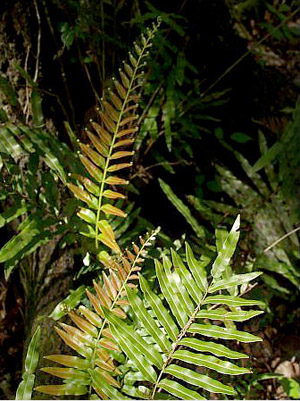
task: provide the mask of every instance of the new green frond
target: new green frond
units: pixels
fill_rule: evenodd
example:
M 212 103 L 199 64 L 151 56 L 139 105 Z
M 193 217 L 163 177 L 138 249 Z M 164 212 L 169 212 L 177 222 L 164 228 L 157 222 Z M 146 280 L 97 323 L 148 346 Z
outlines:
M 228 376 L 241 375 L 251 373 L 250 367 L 240 366 L 236 360 L 247 358 L 245 354 L 236 351 L 234 347 L 217 343 L 220 339 L 232 342 L 243 342 L 248 343 L 262 341 L 260 337 L 236 328 L 236 324 L 250 319 L 261 314 L 260 310 L 241 309 L 253 305 L 263 306 L 261 302 L 242 298 L 241 287 L 258 277 L 260 273 L 254 273 L 234 275 L 228 267 L 237 244 L 239 225 L 239 216 L 231 230 L 218 245 L 218 253 L 213 263 L 205 257 L 199 261 L 194 255 L 190 246 L 186 244 L 186 265 L 176 252 L 172 250 L 172 262 L 165 256 L 162 263 L 156 259 L 155 264 L 158 283 L 158 291 L 152 290 L 144 276 L 140 275 L 141 294 L 127 286 L 127 296 L 135 317 L 132 322 L 122 319 L 110 312 L 104 312 L 115 340 L 140 374 L 143 381 L 148 381 L 150 393 L 146 399 L 159 399 L 168 396 L 160 392 L 165 391 L 179 399 L 207 399 L 210 392 L 234 396 L 235 391 L 228 381 Z M 215 377 L 212 371 L 224 376 L 224 380 Z M 233 286 L 239 296 L 230 295 Z M 205 370 L 200 374 L 195 367 L 200 367 Z M 209 272 L 208 266 L 212 266 Z

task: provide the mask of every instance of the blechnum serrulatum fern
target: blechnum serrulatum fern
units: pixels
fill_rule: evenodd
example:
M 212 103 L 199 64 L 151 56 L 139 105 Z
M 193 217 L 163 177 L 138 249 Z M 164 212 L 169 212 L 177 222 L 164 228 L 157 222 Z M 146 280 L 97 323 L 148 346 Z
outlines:
M 138 248 L 136 244 L 136 255 L 126 270 L 119 265 L 119 275 L 111 271 L 109 277 L 103 273 L 103 281 L 94 284 L 95 293 L 88 292 L 91 308 L 82 305 L 76 310 L 68 314 L 78 328 L 62 323 L 57 332 L 66 343 L 81 356 L 61 355 L 51 355 L 46 358 L 67 367 L 49 367 L 42 370 L 64 379 L 64 384 L 37 387 L 36 390 L 53 395 L 81 395 L 89 393 L 93 390 L 103 399 L 123 399 L 128 397 L 147 399 L 166 399 L 165 391 L 177 399 L 208 399 L 208 392 L 234 395 L 236 390 L 228 384 L 230 376 L 250 373 L 249 369 L 231 361 L 249 357 L 224 344 L 224 340 L 247 343 L 261 341 L 261 338 L 237 329 L 236 325 L 262 313 L 260 310 L 248 310 L 250 306 L 263 306 L 262 302 L 241 297 L 248 283 L 260 275 L 259 272 L 234 275 L 229 264 L 237 244 L 239 236 L 239 216 L 229 233 L 217 239 L 217 255 L 214 261 L 202 256 L 198 261 L 187 243 L 185 261 L 171 249 L 172 260 L 165 256 L 162 262 L 155 260 L 157 282 L 152 288 L 146 279 L 140 272 L 138 277 L 141 292 L 128 282 L 147 246 L 153 238 L 151 234 Z M 225 382 L 217 376 L 224 376 Z
M 60 323 L 56 330 L 60 337 L 76 354 L 45 356 L 56 365 L 41 370 L 64 380 L 61 384 L 40 385 L 35 390 L 54 396 L 84 396 L 93 399 L 167 399 L 210 399 L 210 393 L 219 393 L 231 396 L 235 394 L 234 387 L 230 386 L 230 376 L 250 373 L 245 361 L 241 367 L 238 361 L 249 357 L 237 351 L 235 346 L 230 348 L 226 342 L 261 342 L 261 338 L 238 329 L 236 325 L 262 313 L 260 310 L 249 310 L 250 306 L 263 306 L 262 302 L 241 297 L 248 289 L 248 283 L 258 277 L 261 273 L 233 274 L 230 262 L 239 238 L 239 215 L 230 232 L 216 231 L 216 256 L 212 261 L 204 255 L 198 260 L 187 243 L 184 259 L 171 249 L 171 259 L 166 256 L 160 261 L 155 259 L 155 276 L 148 281 L 141 271 L 148 248 L 154 242 L 157 230 L 140 239 L 139 245 L 133 243 L 133 249 L 124 251 L 118 246 L 113 230 L 107 219 L 109 215 L 126 216 L 120 208 L 112 204 L 112 200 L 125 197 L 114 188 L 127 182 L 123 179 L 114 175 L 115 171 L 128 167 L 131 163 L 119 163 L 119 159 L 131 156 L 132 152 L 122 148 L 133 143 L 136 130 L 136 90 L 141 84 L 141 67 L 145 55 L 158 26 L 148 31 L 147 38 L 143 36 L 140 44 L 135 44 L 136 57 L 130 54 L 130 64 L 124 63 L 124 71 L 120 71 L 121 82 L 114 80 L 117 93 L 111 90 L 99 109 L 100 123 L 91 122 L 94 132 L 86 130 L 93 146 L 80 144 L 83 153 L 80 157 L 89 175 L 76 177 L 78 185 L 68 184 L 73 193 L 88 206 L 77 213 L 88 225 L 85 234 L 94 238 L 98 250 L 100 242 L 110 248 L 114 253 L 101 252 L 100 259 L 106 268 L 98 279 L 93 282 L 93 288 L 86 291 L 87 299 L 75 310 L 67 310 L 68 316 L 74 324 Z
M 146 36 L 142 35 L 140 43 L 134 43 L 135 55 L 129 53 L 129 61 L 124 63 L 124 69 L 119 69 L 120 79 L 113 78 L 114 88 L 107 91 L 98 110 L 99 122 L 91 121 L 91 129 L 85 128 L 92 145 L 80 144 L 82 152 L 80 158 L 90 177 L 86 177 L 78 175 L 74 176 L 85 189 L 72 183 L 68 185 L 78 199 L 84 202 L 89 208 L 82 208 L 78 213 L 79 217 L 89 224 L 84 234 L 95 239 L 96 249 L 99 241 L 118 253 L 120 249 L 116 242 L 112 228 L 103 216 L 112 215 L 126 217 L 126 213 L 111 203 L 126 196 L 115 190 L 115 186 L 122 186 L 128 184 L 126 180 L 114 174 L 118 171 L 131 167 L 131 162 L 123 162 L 135 153 L 127 148 L 133 145 L 138 128 L 137 123 L 138 116 L 136 112 L 140 95 L 138 92 L 144 81 L 144 73 L 143 69 L 146 64 L 145 59 L 149 53 L 149 49 L 152 45 L 152 40 L 159 25 L 159 21 L 152 29 L 148 29 Z

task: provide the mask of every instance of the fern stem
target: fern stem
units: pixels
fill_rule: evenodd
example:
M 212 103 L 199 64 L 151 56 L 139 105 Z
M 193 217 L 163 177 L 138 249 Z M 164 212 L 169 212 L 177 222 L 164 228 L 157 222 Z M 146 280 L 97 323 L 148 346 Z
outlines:
M 103 173 L 103 176 L 101 184 L 98 202 L 98 207 L 96 221 L 96 228 L 95 226 L 96 235 L 95 240 L 96 248 L 98 248 L 98 231 L 99 233 L 98 223 L 100 220 L 101 211 L 103 195 L 105 184 L 105 182 L 110 162 L 111 157 L 116 139 L 120 126 L 126 106 L 128 99 L 130 92 L 131 94 L 132 87 L 136 77 L 137 71 L 140 66 L 141 58 L 142 58 L 150 40 L 151 40 L 151 36 L 149 36 L 144 45 L 138 58 L 136 66 L 135 66 L 133 74 L 124 100 L 122 106 L 113 136 Z
M 207 287 L 206 291 L 203 296 L 199 304 L 198 304 L 190 318 L 186 324 L 181 330 L 174 344 L 173 345 L 171 350 L 167 358 L 162 367 L 155 384 L 153 390 L 150 400 L 151 399 L 153 400 L 158 388 L 159 383 L 163 374 L 165 370 L 173 358 L 173 355 L 177 348 L 180 341 L 185 335 L 187 331 L 195 319 L 197 314 L 200 310 L 205 300 L 209 290 L 211 283 L 207 286 Z

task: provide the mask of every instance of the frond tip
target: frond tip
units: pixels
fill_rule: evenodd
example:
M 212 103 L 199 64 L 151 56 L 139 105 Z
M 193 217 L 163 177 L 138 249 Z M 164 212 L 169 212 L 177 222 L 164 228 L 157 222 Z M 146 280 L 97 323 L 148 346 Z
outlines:
M 77 215 L 92 226 L 88 233 L 88 237 L 94 237 L 97 249 L 100 241 L 118 253 L 118 249 L 114 246 L 110 246 L 111 242 L 107 240 L 106 234 L 102 231 L 99 223 L 106 215 L 106 219 L 111 215 L 126 217 L 126 215 L 120 208 L 113 205 L 115 199 L 124 198 L 123 194 L 115 190 L 114 186 L 123 186 L 128 184 L 127 180 L 114 174 L 129 168 L 133 165 L 128 159 L 135 153 L 127 148 L 133 145 L 138 129 L 137 124 L 138 116 L 136 112 L 140 95 L 137 92 L 144 83 L 144 73 L 143 68 L 146 64 L 145 59 L 149 53 L 153 38 L 159 26 L 159 22 L 147 31 L 146 38 L 143 34 L 139 43 L 134 43 L 134 54 L 129 53 L 129 62 L 124 62 L 123 69 L 119 68 L 119 78 L 112 78 L 112 86 L 105 95 L 98 110 L 98 121 L 90 121 L 90 127 L 84 129 L 91 142 L 89 145 L 80 143 L 81 152 L 80 159 L 87 173 L 87 177 L 79 176 L 73 176 L 78 182 L 77 186 L 69 182 L 68 187 L 78 199 L 85 203 L 89 210 L 94 208 L 93 217 L 89 216 L 81 210 Z

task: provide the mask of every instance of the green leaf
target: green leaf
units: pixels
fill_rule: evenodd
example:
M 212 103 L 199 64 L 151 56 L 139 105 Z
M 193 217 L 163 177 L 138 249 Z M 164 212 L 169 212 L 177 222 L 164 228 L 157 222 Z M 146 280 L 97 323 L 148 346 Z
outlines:
M 5 77 L 1 75 L 0 78 L 0 87 L 1 91 L 4 95 L 5 96 L 5 100 L 14 107 L 16 107 L 18 104 L 18 100 L 17 95 L 15 91 L 10 83 Z
M 163 352 L 168 352 L 171 348 L 171 344 L 164 334 L 159 328 L 156 323 L 147 310 L 144 305 L 141 299 L 135 294 L 133 290 L 131 290 L 126 286 L 127 296 L 133 310 L 148 332 L 153 338 L 157 343 Z
M 19 234 L 15 236 L 10 240 L 1 248 L 0 253 L 0 264 L 8 260 L 13 258 L 19 252 L 28 245 L 33 238 L 40 232 L 37 221 L 30 217 L 27 219 L 28 223 L 25 227 Z M 8 275 L 6 279 L 10 276 Z
M 220 127 L 218 127 L 214 129 L 214 136 L 215 134 L 216 138 L 221 139 L 223 139 L 224 135 L 224 132 L 222 128 Z
M 64 183 L 66 182 L 66 176 L 65 167 L 61 163 L 52 150 L 48 142 L 47 134 L 43 131 L 37 129 L 33 130 L 25 126 L 20 126 L 22 132 L 37 146 L 41 153 L 41 155 L 44 159 L 49 168 L 57 172 Z
M 23 146 L 26 151 L 30 153 L 35 153 L 36 151 L 32 143 L 26 136 L 22 135 L 22 133 L 20 129 L 16 126 L 12 124 L 7 124 L 6 126 L 11 134 L 15 136 L 15 137 Z
M 234 389 L 230 387 L 225 385 L 220 382 L 209 377 L 205 375 L 202 375 L 184 367 L 172 364 L 166 368 L 165 373 L 170 374 L 174 376 L 183 381 L 202 388 L 210 392 L 227 394 L 230 395 L 234 395 L 235 393 Z
M 243 368 L 231 363 L 212 356 L 202 355 L 204 354 L 195 353 L 185 350 L 177 350 L 173 355 L 173 359 L 178 359 L 184 362 L 196 365 L 197 366 L 203 366 L 210 369 L 214 370 L 220 373 L 231 375 L 238 375 L 243 374 L 250 373 L 250 369 Z
M 167 379 L 163 379 L 157 386 L 167 391 L 171 394 L 179 398 L 179 399 L 188 400 L 205 400 L 205 398 L 201 396 L 196 392 L 187 388 L 180 384 L 172 380 Z
M 160 368 L 162 367 L 163 363 L 162 357 L 160 353 L 153 347 L 149 347 L 149 344 L 130 326 L 125 323 L 114 314 L 107 311 L 104 311 L 105 316 L 114 327 L 125 337 L 129 345 L 131 345 L 132 350 L 138 354 L 141 354 L 145 356 L 149 362 Z
M 19 225 L 19 229 L 21 233 L 11 239 L 2 249 L 5 250 L 5 258 L 7 258 L 4 265 L 5 277 L 8 278 L 14 268 L 21 259 L 35 251 L 40 246 L 48 242 L 53 235 L 48 228 L 54 223 L 53 218 L 49 218 L 43 219 L 38 210 L 35 214 L 30 216 Z M 33 228 L 31 231 L 28 227 L 31 223 Z M 12 245 L 16 244 L 15 249 Z
M 2 127 L 0 131 L 0 136 L 2 143 L 1 149 L 0 151 L 4 153 L 6 153 L 12 156 L 15 161 L 18 161 L 19 158 L 26 153 L 15 139 L 9 130 L 5 127 Z
M 90 364 L 88 360 L 75 356 L 58 354 L 56 355 L 50 355 L 44 356 L 45 359 L 50 360 L 56 362 L 65 366 L 72 367 L 79 369 L 86 369 L 88 368 Z
M 261 265 L 262 269 L 272 272 L 276 272 L 276 273 L 281 275 L 287 279 L 294 285 L 295 285 L 298 290 L 299 286 L 299 272 L 297 276 L 297 274 L 294 270 L 291 265 L 288 265 L 277 260 L 273 260 L 269 258 L 265 255 L 260 255 L 255 262 L 256 265 Z
M 6 224 L 12 221 L 27 212 L 27 206 L 24 204 L 20 204 L 20 202 L 18 201 L 3 213 L 0 216 L 0 228 L 4 226 Z
M 238 215 L 234 223 L 230 232 L 223 243 L 222 248 L 218 252 L 217 258 L 214 262 L 212 267 L 211 274 L 215 279 L 220 277 L 225 270 L 227 265 L 229 265 L 230 260 L 236 248 L 237 243 L 239 238 L 240 215 Z
M 271 163 L 281 151 L 283 146 L 282 143 L 278 142 L 276 142 L 272 147 L 268 149 L 268 151 L 261 156 L 256 162 L 253 166 L 253 171 L 256 172 L 257 172 L 263 168 L 267 165 Z
M 203 352 L 208 352 L 214 355 L 228 358 L 233 359 L 249 358 L 248 355 L 240 353 L 230 349 L 224 345 L 213 342 L 203 341 L 200 340 L 195 338 L 190 337 L 188 338 L 183 338 L 179 343 L 179 345 L 183 345 L 190 348 Z
M 41 95 L 38 91 L 34 90 L 31 95 L 31 99 L 33 118 L 34 125 L 35 127 L 39 127 L 43 126 L 44 122 L 44 118 L 42 110 L 42 99 Z
M 136 351 L 128 341 L 127 337 L 122 335 L 122 332 L 114 327 L 114 325 L 110 325 L 110 328 L 114 336 L 121 348 L 132 362 L 134 363 L 138 370 L 142 373 L 146 380 L 148 380 L 152 383 L 156 383 L 156 374 L 153 368 L 142 354 L 137 352 Z
M 175 303 L 178 300 L 180 307 L 188 316 L 192 314 L 195 308 L 195 307 L 189 296 L 189 294 L 187 290 L 183 284 L 177 270 L 173 268 L 172 264 L 169 259 L 165 254 L 163 257 L 163 263 L 164 269 L 174 295 Z
M 231 321 L 246 321 L 250 319 L 263 313 L 265 312 L 261 311 L 240 311 L 228 312 L 227 310 L 218 308 L 220 309 L 214 310 L 202 310 L 198 313 L 196 317 L 199 318 L 224 321 L 226 320 Z
M 262 272 L 253 272 L 255 273 L 251 273 L 236 275 L 233 276 L 228 279 L 222 280 L 217 280 L 209 287 L 208 292 L 208 293 L 212 293 L 223 289 L 226 289 L 247 283 L 253 280 L 262 274 Z
M 123 394 L 122 394 L 117 390 L 105 381 L 104 377 L 100 374 L 99 375 L 98 369 L 89 369 L 88 371 L 91 376 L 93 382 L 93 386 L 94 388 L 98 388 L 109 398 L 107 399 L 119 400 L 126 399 Z
M 197 261 L 195 258 L 192 250 L 188 243 L 186 243 L 186 255 L 188 266 L 191 271 L 194 278 L 197 284 L 201 289 L 202 292 L 205 293 L 207 289 L 207 274 L 205 268 L 207 265 L 209 261 L 209 259 L 203 256 L 204 261 Z
M 31 400 L 33 388 L 35 380 L 35 375 L 27 372 L 24 372 L 22 376 L 22 381 L 18 386 L 15 399 L 18 400 Z
M 188 317 L 184 311 L 181 304 L 180 305 L 179 300 L 175 293 L 173 292 L 172 283 L 169 276 L 167 275 L 163 266 L 158 260 L 155 260 L 156 275 L 159 281 L 160 287 L 165 298 L 168 303 L 173 314 L 178 322 L 180 327 L 184 326 L 188 320 Z
M 212 191 L 213 192 L 217 193 L 222 192 L 222 189 L 219 184 L 216 180 L 210 180 L 212 181 L 207 181 L 206 185 L 208 189 Z
M 143 399 L 144 399 L 148 396 L 138 388 L 137 388 L 133 386 L 125 385 L 123 386 L 122 387 L 122 393 L 130 396 L 134 399 L 140 398 Z
M 86 394 L 88 392 L 88 388 L 85 386 L 75 384 L 77 383 L 70 383 L 59 385 L 51 385 L 39 386 L 35 388 L 36 391 L 41 392 L 45 394 L 56 396 L 74 395 L 78 395 L 77 396 Z
M 215 304 L 213 305 L 220 304 L 236 307 L 241 306 L 252 306 L 257 305 L 263 307 L 266 305 L 261 301 L 257 300 L 250 300 L 238 297 L 231 296 L 227 295 L 217 295 L 215 296 L 210 296 L 205 299 L 203 303 L 204 304 Z
M 197 221 L 192 215 L 189 208 L 175 195 L 170 186 L 166 184 L 163 180 L 159 179 L 159 182 L 162 189 L 170 201 L 183 216 L 193 229 L 199 238 L 205 238 L 205 229 L 201 226 L 199 225 Z
M 158 138 L 158 131 L 157 118 L 159 114 L 160 109 L 158 106 L 154 105 L 149 108 L 149 109 L 148 113 L 143 122 L 139 131 L 139 134 L 135 144 L 137 150 L 139 149 L 142 143 L 142 141 L 146 136 L 149 132 L 150 135 L 154 140 Z
M 83 285 L 74 290 L 72 290 L 72 291 L 64 300 L 57 304 L 57 305 L 49 316 L 51 318 L 57 321 L 58 320 L 66 314 L 68 310 L 71 310 L 75 308 L 79 303 L 83 297 L 85 293 L 85 286 Z
M 252 138 L 246 134 L 245 134 L 241 132 L 235 132 L 237 133 L 233 133 L 230 137 L 233 141 L 240 143 L 246 143 L 251 140 L 252 140 Z
M 262 341 L 262 338 L 253 335 L 246 332 L 236 330 L 232 328 L 225 328 L 214 325 L 193 323 L 187 331 L 191 333 L 197 333 L 208 337 L 232 340 L 236 340 L 242 342 L 253 342 Z
M 158 320 L 165 329 L 168 334 L 170 339 L 176 341 L 179 330 L 178 328 L 172 319 L 169 313 L 158 296 L 151 291 L 149 287 L 145 278 L 141 275 L 139 275 L 139 279 L 141 287 L 147 301 L 151 307 L 155 314 Z
M 96 220 L 96 214 L 89 209 L 85 208 L 81 208 L 78 212 L 77 215 L 83 220 L 89 223 L 94 224 L 95 224 Z
M 40 342 L 41 330 L 40 326 L 38 326 L 33 335 L 29 344 L 25 360 L 24 372 L 22 376 L 23 380 L 19 385 L 16 394 L 16 400 L 31 400 L 32 392 L 34 384 L 35 378 L 35 370 L 36 370 L 39 358 L 39 346 Z
M 68 367 L 67 368 L 55 367 L 45 367 L 40 369 L 42 370 L 42 371 L 54 376 L 69 380 L 76 381 L 77 383 L 79 382 L 82 384 L 89 384 L 90 382 L 89 376 L 87 372 L 81 371 L 81 370 Z
M 282 377 L 284 378 L 280 378 L 279 380 L 286 394 L 292 399 L 299 400 L 300 398 L 300 383 L 294 379 L 290 378 Z
M 185 266 L 180 257 L 172 248 L 171 252 L 173 264 L 175 268 L 179 274 L 184 285 L 191 297 L 195 302 L 197 304 L 201 302 L 202 298 L 202 293 L 200 289 L 197 285 L 196 282 L 188 270 Z
M 75 38 L 75 31 L 72 27 L 71 28 L 67 22 L 65 22 L 61 25 L 60 29 L 61 35 L 61 39 L 64 45 L 69 50 Z

